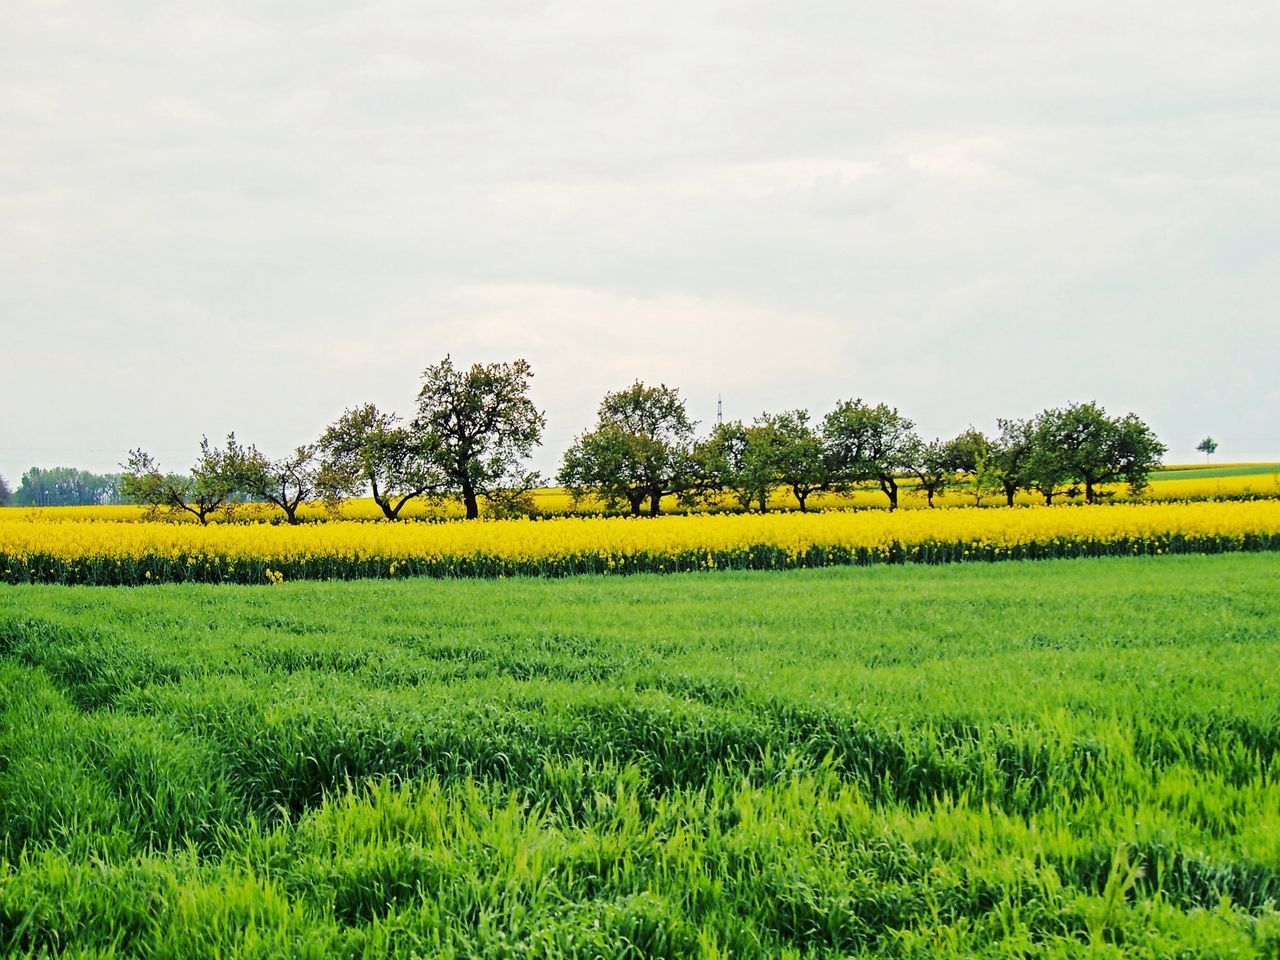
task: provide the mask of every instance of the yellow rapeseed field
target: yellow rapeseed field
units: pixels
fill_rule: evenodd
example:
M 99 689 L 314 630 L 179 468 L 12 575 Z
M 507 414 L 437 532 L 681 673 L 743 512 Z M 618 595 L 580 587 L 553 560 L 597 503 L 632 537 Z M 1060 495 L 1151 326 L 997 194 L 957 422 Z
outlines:
M 1178 473 L 1197 468 L 1174 468 L 1154 473 L 1152 483 L 1139 498 L 1132 498 L 1123 484 L 1100 488 L 1110 501 L 1152 503 L 1222 499 L 1280 498 L 1280 468 L 1275 472 L 1219 477 L 1179 477 Z M 78 507 L 10 508 L 0 512 L 0 517 L 51 520 L 93 520 L 111 522 L 138 522 L 148 520 L 147 510 L 136 506 Z M 532 492 L 533 511 L 540 516 L 598 516 L 606 511 L 603 503 L 589 495 L 576 503 L 565 489 L 543 488 Z M 344 520 L 383 521 L 382 512 L 370 498 L 347 500 L 334 511 L 319 503 L 304 504 L 299 510 L 298 517 L 305 522 Z M 878 489 L 867 487 L 843 493 L 815 493 L 808 499 L 811 510 L 887 509 L 887 498 Z M 465 514 L 457 499 L 411 501 L 401 513 L 402 520 L 460 520 Z M 232 511 L 213 514 L 211 522 L 281 522 L 284 514 L 271 504 L 237 504 Z M 737 509 L 731 498 L 722 497 L 722 503 L 686 508 L 673 496 L 663 499 L 663 513 L 702 513 Z M 975 506 L 975 497 L 969 488 L 960 485 L 935 498 L 936 508 L 947 509 Z M 925 498 L 916 492 L 912 480 L 903 480 L 900 509 L 908 510 L 928 508 Z M 771 510 L 796 510 L 797 502 L 787 490 L 777 490 L 770 498 Z M 1020 490 L 1014 501 L 1018 506 L 1042 506 L 1043 497 Z M 1004 496 L 998 493 L 985 493 L 979 503 L 988 506 L 1004 505 Z M 196 524 L 194 516 L 180 512 L 164 517 L 176 523 Z
M 1280 548 L 1280 500 L 1261 501 L 1067 506 L 1031 509 L 979 509 L 751 514 L 707 514 L 636 519 L 612 517 L 504 520 L 457 523 L 386 523 L 338 522 L 299 525 L 227 524 L 208 526 L 156 522 L 104 523 L 82 520 L 34 519 L 20 511 L 0 512 L 0 578 L 6 581 L 133 584 L 155 581 L 270 582 L 299 578 L 344 578 L 422 575 L 447 576 L 560 575 L 579 572 L 630 572 L 733 568 L 775 568 L 910 561 L 930 562 L 1121 554 Z

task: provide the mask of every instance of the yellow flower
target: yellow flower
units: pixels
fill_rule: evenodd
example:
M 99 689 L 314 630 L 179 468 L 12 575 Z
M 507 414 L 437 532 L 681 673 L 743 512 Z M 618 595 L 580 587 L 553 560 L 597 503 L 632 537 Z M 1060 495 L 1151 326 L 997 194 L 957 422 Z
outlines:
M 455 575 L 716 569 L 728 566 L 797 566 L 852 562 L 977 560 L 1098 553 L 1158 553 L 1280 545 L 1280 500 L 1049 507 L 752 514 L 706 514 L 639 519 L 610 517 L 397 524 L 338 521 L 299 525 L 241 524 L 200 525 L 148 521 L 104 523 L 75 517 L 60 520 L 53 508 L 33 519 L 30 511 L 0 510 L 0 568 L 9 580 L 41 579 L 68 582 L 133 582 L 170 579 L 219 580 L 256 578 L 260 570 L 269 584 L 297 578 L 397 575 L 409 560 L 421 573 Z

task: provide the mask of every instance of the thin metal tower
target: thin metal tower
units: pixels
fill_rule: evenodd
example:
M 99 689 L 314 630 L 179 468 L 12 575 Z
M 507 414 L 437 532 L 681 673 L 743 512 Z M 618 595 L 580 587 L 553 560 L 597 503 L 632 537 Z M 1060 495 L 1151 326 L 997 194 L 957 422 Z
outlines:
M 722 396 L 718 394 L 716 421 L 718 426 L 723 425 L 723 409 Z

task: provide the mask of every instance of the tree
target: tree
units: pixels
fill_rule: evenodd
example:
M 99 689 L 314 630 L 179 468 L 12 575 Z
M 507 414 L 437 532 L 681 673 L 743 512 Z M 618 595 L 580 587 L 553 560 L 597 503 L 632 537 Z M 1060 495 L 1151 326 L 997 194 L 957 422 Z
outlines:
M 414 498 L 438 494 L 446 483 L 433 462 L 428 442 L 419 432 L 400 426 L 398 417 L 378 410 L 372 403 L 348 410 L 324 431 L 317 445 L 321 462 L 316 479 L 317 492 L 332 505 L 347 497 L 358 496 L 367 488 L 387 520 L 397 520 L 404 506 Z
M 1139 495 L 1148 485 L 1151 472 L 1159 467 L 1168 449 L 1156 436 L 1149 426 L 1132 412 L 1111 422 L 1116 433 L 1114 444 L 1109 452 L 1111 457 L 1108 467 L 1111 481 L 1121 480 L 1127 484 L 1131 495 Z
M 1218 443 L 1210 436 L 1206 436 L 1195 449 L 1199 452 L 1203 452 L 1206 457 L 1207 464 L 1211 455 L 1215 453 L 1218 447 Z
M 1030 474 L 1035 447 L 1034 424 L 1028 420 L 998 419 L 999 436 L 990 444 L 987 462 L 988 467 L 1005 496 L 1007 505 L 1014 506 L 1017 492 L 1020 488 L 1031 488 L 1034 483 Z
M 599 494 L 608 509 L 615 509 L 625 500 L 631 515 L 638 516 L 649 493 L 650 485 L 645 468 L 648 443 L 643 439 L 628 433 L 619 425 L 605 423 L 577 437 L 564 454 L 557 475 L 558 482 L 569 490 L 576 502 L 589 493 Z
M 915 457 L 910 469 L 918 481 L 917 491 L 926 496 L 928 507 L 933 509 L 935 497 L 943 494 L 956 475 L 955 452 L 950 443 L 936 439 L 927 443 L 923 443 L 918 446 Z
M 213 447 L 206 436 L 202 438 L 200 455 L 187 477 L 161 473 L 155 460 L 141 449 L 131 450 L 120 485 L 122 493 L 135 502 L 156 509 L 164 508 L 191 513 L 204 526 L 213 512 L 228 506 L 236 495 L 242 491 L 248 453 L 230 433 L 227 438 L 225 449 Z
M 761 513 L 766 512 L 770 493 L 776 485 L 778 470 L 774 430 L 768 423 L 759 421 L 749 426 L 737 421 L 717 425 L 709 438 L 695 446 L 693 455 L 705 492 L 728 490 L 744 510 L 750 510 L 753 503 L 758 504 Z
M 479 517 L 478 496 L 493 491 L 519 491 L 536 485 L 539 477 L 521 466 L 541 440 L 546 418 L 528 398 L 529 382 L 533 375 L 527 360 L 518 359 L 511 363 L 475 364 L 465 371 L 456 369 L 448 355 L 441 362 L 425 369 L 418 399 L 419 412 L 412 427 L 424 436 L 436 469 L 461 496 L 468 520 Z
M 865 481 L 876 481 L 889 500 L 890 511 L 898 507 L 898 478 L 911 471 L 917 460 L 920 442 L 913 432 L 914 423 L 885 404 L 871 406 L 858 399 L 841 403 L 824 418 L 822 432 L 829 469 L 836 482 L 844 486 Z
M 289 524 L 297 524 L 297 509 L 304 503 L 316 497 L 319 471 L 315 445 L 304 445 L 295 449 L 292 454 L 275 461 L 269 460 L 252 445 L 246 453 L 242 486 L 246 493 L 271 503 L 283 510 Z
M 948 456 L 950 465 L 954 472 L 968 476 L 969 492 L 974 499 L 975 506 L 980 506 L 985 497 L 1000 490 L 1002 486 L 999 472 L 997 468 L 995 443 L 982 432 L 971 426 L 948 443 Z
M 1146 485 L 1150 471 L 1157 466 L 1167 449 L 1144 422 L 1132 413 L 1119 417 L 1109 417 L 1101 406 L 1092 401 L 1044 411 L 1035 423 L 1036 459 L 1042 470 L 1059 475 L 1061 479 L 1084 484 L 1085 501 L 1092 504 L 1098 500 L 1100 485 L 1125 481 L 1136 496 Z
M 1046 505 L 1052 505 L 1055 496 L 1063 494 L 1074 497 L 1079 495 L 1079 488 L 1065 486 L 1073 480 L 1069 453 L 1062 446 L 1060 440 L 1053 435 L 1051 425 L 1043 415 L 1031 423 L 1032 439 L 1021 474 L 1021 482 L 1029 490 L 1034 490 L 1043 496 Z
M 694 427 L 677 389 L 661 385 L 652 388 L 637 380 L 631 387 L 606 394 L 598 409 L 596 427 L 576 438 L 564 457 L 557 477 L 578 499 L 588 491 L 600 495 L 611 509 L 625 500 L 632 515 L 638 515 L 647 499 L 651 516 L 660 513 L 662 496 L 687 493 L 694 487 L 695 473 L 692 451 Z
M 7 504 L 11 498 L 12 493 L 7 483 L 2 475 L 0 475 L 0 506 L 3 506 Z
M 778 484 L 788 487 L 797 501 L 801 512 L 807 511 L 807 499 L 813 493 L 830 489 L 831 479 L 824 456 L 822 439 L 809 424 L 809 413 L 798 409 L 774 415 L 763 415 L 756 423 L 770 427 L 772 436 L 775 479 Z

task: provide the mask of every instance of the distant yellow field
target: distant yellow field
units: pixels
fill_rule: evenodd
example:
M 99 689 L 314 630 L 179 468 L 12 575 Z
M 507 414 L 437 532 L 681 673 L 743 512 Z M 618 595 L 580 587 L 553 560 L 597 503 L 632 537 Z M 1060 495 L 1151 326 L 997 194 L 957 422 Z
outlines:
M 1203 464 L 1166 468 L 1154 475 L 1152 483 L 1139 499 L 1143 502 L 1280 497 L 1280 465 L 1220 464 L 1211 471 L 1246 469 L 1252 472 L 1235 475 L 1179 477 L 1178 472 L 1206 472 Z M 89 520 L 119 522 L 138 522 L 148 519 L 145 509 L 133 506 L 10 508 L 0 511 L 0 517 L 51 520 Z M 545 488 L 534 491 L 533 498 L 537 513 L 546 516 L 596 516 L 605 512 L 604 504 L 591 496 L 575 502 L 566 489 Z M 877 488 L 863 488 L 846 494 L 818 493 L 808 499 L 812 510 L 855 509 L 887 509 L 887 498 Z M 345 501 L 335 514 L 320 503 L 304 505 L 299 511 L 300 520 L 315 521 L 334 519 L 380 521 L 384 517 L 375 503 L 368 498 Z M 460 520 L 464 515 L 459 501 L 450 499 L 411 501 L 401 513 L 403 519 Z M 279 510 L 268 504 L 240 504 L 229 513 L 216 514 L 212 522 L 277 522 L 284 518 Z M 974 507 L 976 500 L 970 489 L 960 485 L 935 498 L 936 508 Z M 686 508 L 673 496 L 663 500 L 663 513 L 731 511 L 737 507 L 728 497 L 722 503 Z M 899 507 L 908 511 L 928 506 L 911 481 L 903 481 Z M 771 510 L 796 510 L 799 504 L 789 492 L 779 490 L 770 500 Z M 1014 500 L 1019 506 L 1042 506 L 1043 497 L 1020 491 Z M 1111 501 L 1130 502 L 1127 487 L 1118 485 L 1104 489 Z M 988 493 L 981 498 L 981 506 L 998 506 L 1004 503 L 1003 495 Z M 166 517 L 181 523 L 195 523 L 194 518 L 183 513 Z

